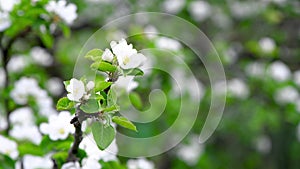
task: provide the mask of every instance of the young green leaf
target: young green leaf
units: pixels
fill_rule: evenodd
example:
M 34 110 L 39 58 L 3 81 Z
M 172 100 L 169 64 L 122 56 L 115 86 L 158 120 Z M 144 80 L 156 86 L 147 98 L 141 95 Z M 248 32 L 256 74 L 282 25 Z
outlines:
M 89 59 L 94 61 L 99 60 L 102 58 L 103 51 L 100 49 L 93 49 L 89 51 L 85 56 L 85 58 Z
M 100 110 L 100 106 L 98 101 L 95 99 L 89 99 L 86 103 L 80 106 L 80 109 L 85 112 L 88 113 L 95 113 L 99 111 Z
M 124 69 L 123 72 L 126 77 L 126 75 L 139 76 L 143 76 L 144 74 L 144 73 L 141 69 L 137 68 L 132 68 L 134 69 Z
M 75 104 L 74 102 L 69 100 L 67 97 L 62 97 L 64 98 L 59 99 L 56 106 L 56 109 L 60 111 L 63 110 L 67 110 L 73 108 Z
M 96 83 L 95 90 L 95 92 L 101 91 L 109 87 L 110 85 L 111 87 L 112 82 L 101 81 L 101 82 Z
M 65 90 L 69 84 L 70 86 L 70 80 L 66 81 L 63 81 L 63 83 L 65 87 Z
M 130 121 L 126 118 L 124 117 L 118 116 L 114 116 L 112 119 L 112 121 L 119 125 L 123 127 L 137 132 L 136 126 Z
M 92 133 L 95 141 L 100 150 L 103 150 L 107 148 L 111 143 L 115 137 L 115 129 L 110 125 L 106 127 L 102 122 L 96 121 L 92 123 Z
M 142 110 L 143 106 L 142 100 L 141 99 L 138 93 L 134 92 L 132 92 L 129 94 L 129 98 L 133 106 L 139 110 Z

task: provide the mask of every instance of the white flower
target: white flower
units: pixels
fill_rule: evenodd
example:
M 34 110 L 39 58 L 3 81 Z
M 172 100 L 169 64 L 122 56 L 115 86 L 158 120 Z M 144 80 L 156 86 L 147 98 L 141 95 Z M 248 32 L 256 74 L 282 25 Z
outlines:
M 300 70 L 296 70 L 298 71 L 295 71 L 293 75 L 293 79 L 296 85 L 297 84 L 300 88 Z
M 75 161 L 77 162 L 70 162 L 63 164 L 64 165 L 60 168 L 63 169 L 80 169 L 80 165 L 79 162 Z
M 140 158 L 138 159 L 132 159 L 128 160 L 127 164 L 127 168 L 130 169 L 154 169 L 155 167 L 154 168 L 154 163 L 144 158 Z
M 88 91 L 92 90 L 95 86 L 95 83 L 93 81 L 89 81 L 86 86 L 87 91 Z
M 18 4 L 20 1 L 21 0 L 0 0 L 0 8 L 4 11 L 5 11 L 9 12 L 13 9 L 14 5 Z
M 79 101 L 83 96 L 85 94 L 85 90 L 84 83 L 81 81 L 74 78 L 73 77 L 70 81 L 70 83 L 67 87 L 66 90 L 70 93 L 68 94 L 67 95 L 68 99 L 70 100 L 79 102 Z
M 38 90 L 39 92 L 39 87 L 37 82 L 36 80 L 32 78 L 22 77 L 20 80 L 16 81 L 14 85 L 14 89 L 11 91 L 10 95 L 14 101 L 18 104 L 19 104 L 23 105 L 27 103 L 27 97 L 34 94 L 35 92 L 36 94 Z
M 173 14 L 175 14 L 179 12 L 184 6 L 185 4 L 185 0 L 166 0 L 165 2 L 164 0 L 163 7 L 164 8 L 166 12 Z
M 157 40 L 156 38 L 155 45 L 160 48 L 165 49 L 176 51 L 180 50 L 182 47 L 180 43 L 176 40 L 170 38 L 164 37 L 159 37 Z
M 263 154 L 269 153 L 270 152 L 272 147 L 272 143 L 269 137 L 265 135 L 261 135 L 263 136 L 259 136 L 255 141 L 255 144 L 257 151 Z
M 228 5 L 230 9 L 233 16 L 237 18 L 246 18 L 257 14 L 263 10 L 266 6 L 264 3 L 259 3 L 261 4 L 257 5 L 257 2 L 251 1 L 229 1 L 230 5 Z
M 120 76 L 116 82 L 115 81 L 114 86 L 118 87 L 116 88 L 121 88 L 126 89 L 126 90 L 128 93 L 138 87 L 138 83 L 135 81 L 134 80 L 134 76 L 129 76 L 123 77 L 125 76 Z
M 34 125 L 15 125 L 11 131 L 10 129 L 9 135 L 19 140 L 27 140 L 37 145 L 39 145 L 42 140 L 42 136 L 39 131 L 37 127 Z M 26 120 L 28 120 L 27 118 Z
M 263 77 L 265 73 L 265 64 L 263 63 L 257 62 L 253 62 L 249 64 L 248 64 L 245 69 L 245 73 L 250 76 L 253 77 L 260 78 L 258 77 Z
M 114 141 L 108 146 L 108 148 L 103 151 L 99 150 L 96 143 L 94 141 L 92 134 L 87 135 L 89 136 L 84 137 L 82 141 L 79 146 L 79 148 L 84 149 L 87 154 L 88 158 L 92 158 L 98 160 L 102 160 L 105 162 L 118 160 L 117 159 L 116 155 L 118 151 L 117 143 L 116 145 L 116 140 L 112 140 Z
M 278 61 L 276 61 L 272 63 L 268 68 L 267 73 L 275 80 L 281 82 L 285 81 L 289 79 L 290 79 L 291 73 L 291 72 L 288 66 L 283 63 L 284 62 Z
M 268 53 L 272 52 L 275 48 L 275 44 L 274 40 L 268 37 L 266 37 L 259 40 L 260 49 L 261 48 L 263 52 Z
M 11 21 L 9 17 L 9 14 L 4 12 L 1 12 L 0 10 L 0 32 L 2 32 L 7 29 L 7 28 L 11 26 Z
M 191 2 L 188 9 L 192 16 L 196 21 L 202 21 L 209 17 L 211 14 L 211 8 L 210 4 L 205 1 L 194 1 L 192 2 Z
M 28 107 L 21 107 L 23 108 L 14 109 L 16 110 L 12 111 L 9 117 L 9 119 L 11 123 L 11 124 L 15 125 L 19 125 L 23 126 L 28 125 L 34 125 L 35 118 L 34 118 L 32 109 Z M 27 120 L 24 120 L 25 119 Z
M 46 155 L 45 157 L 42 157 L 30 155 L 25 155 L 23 158 L 23 163 L 24 169 L 48 169 L 53 168 L 53 162 L 50 155 Z M 17 169 L 21 169 L 21 162 L 18 161 L 15 165 L 15 168 Z
M 27 64 L 26 60 L 25 59 L 26 56 L 22 55 L 18 55 L 16 56 L 12 56 L 12 57 L 9 61 L 7 65 L 7 67 L 8 71 L 12 73 L 13 72 L 19 72 L 23 70 Z
M 18 157 L 19 153 L 17 149 L 17 145 L 16 142 L 13 141 L 4 137 L 1 134 L 0 137 L 0 153 L 3 154 L 4 154 L 12 158 L 12 159 L 16 159 Z
M 135 68 L 141 66 L 145 59 L 145 57 L 143 54 L 137 53 L 137 49 L 133 49 L 132 43 L 128 45 L 125 39 L 121 39 L 118 43 L 114 41 L 113 40 L 110 44 L 113 52 L 116 56 L 118 60 L 119 64 L 121 68 L 126 69 Z
M 109 62 L 112 62 L 114 54 L 113 56 L 112 52 L 107 48 L 106 48 L 102 55 L 102 59 Z
M 5 86 L 6 78 L 5 72 L 3 68 L 0 68 L 0 88 L 1 88 Z
M 49 122 L 47 123 L 43 123 L 40 125 L 40 129 L 43 134 L 45 134 L 49 135 L 50 139 L 53 140 L 63 140 L 67 138 L 69 134 L 74 133 L 75 129 L 73 125 L 70 124 L 72 117 L 68 111 L 63 111 L 56 115 L 51 115 L 49 118 Z
M 53 77 L 51 78 L 47 81 L 46 86 L 48 90 L 51 94 L 55 96 L 58 96 L 63 93 L 64 87 L 61 79 L 56 77 Z
M 282 104 L 295 103 L 298 98 L 299 98 L 299 94 L 297 90 L 293 87 L 291 86 L 287 86 L 283 88 L 282 88 L 277 91 L 276 92 L 274 96 L 275 101 L 280 104 Z
M 228 81 L 227 85 L 228 91 L 228 93 L 235 97 L 237 97 L 243 99 L 247 98 L 249 94 L 249 90 L 248 87 L 245 82 L 240 79 L 236 78 L 234 79 L 233 79 L 229 81 Z
M 30 54 L 34 61 L 36 63 L 43 66 L 49 66 L 53 63 L 53 59 L 51 55 L 44 49 L 40 47 L 35 47 L 31 49 Z
M 82 161 L 82 168 L 80 169 L 101 169 L 102 167 L 98 161 L 99 160 L 97 160 L 93 158 L 84 158 Z
M 196 135 L 192 135 L 189 141 L 189 144 L 185 145 L 184 144 L 180 145 L 176 153 L 178 157 L 179 158 L 185 162 L 189 165 L 191 166 L 196 164 L 198 161 L 201 155 L 203 154 L 204 150 L 204 145 L 199 143 L 198 141 L 198 137 Z
M 58 1 L 49 1 L 49 3 L 45 7 L 48 12 L 53 12 L 57 14 L 60 17 L 68 24 L 72 24 L 77 17 L 77 12 L 76 14 L 77 6 L 72 3 L 68 3 L 68 5 L 66 0 L 60 0 Z

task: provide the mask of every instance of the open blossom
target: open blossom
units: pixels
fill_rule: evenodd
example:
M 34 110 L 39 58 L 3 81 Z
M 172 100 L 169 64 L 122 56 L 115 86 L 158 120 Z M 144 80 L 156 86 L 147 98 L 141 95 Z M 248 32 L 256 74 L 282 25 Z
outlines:
M 193 18 L 197 21 L 202 21 L 209 17 L 211 15 L 212 11 L 211 7 L 209 3 L 205 1 L 194 1 L 192 2 L 191 2 L 188 8 L 189 11 Z
M 298 90 L 291 86 L 287 86 L 282 88 L 281 88 L 277 90 L 274 96 L 275 101 L 280 104 L 283 104 L 294 103 L 298 100 L 299 96 Z
M 13 9 L 14 5 L 18 4 L 20 1 L 21 0 L 0 0 L 0 7 L 2 11 L 4 11 L 9 12 Z
M 92 90 L 95 86 L 95 83 L 93 81 L 89 81 L 86 86 L 87 91 L 88 91 Z
M 68 94 L 67 95 L 68 99 L 70 100 L 79 102 L 79 100 L 83 97 L 85 93 L 85 89 L 84 84 L 83 82 L 74 78 L 73 77 L 70 81 L 70 83 L 67 87 L 66 90 L 70 93 Z
M 126 89 L 126 90 L 128 93 L 138 87 L 138 82 L 134 81 L 134 76 L 129 76 L 123 77 L 125 76 L 120 76 L 116 82 L 115 82 L 114 86 L 116 86 L 118 88 Z
M 15 125 L 11 131 L 10 129 L 9 135 L 13 137 L 18 140 L 27 140 L 37 145 L 39 145 L 42 140 L 42 136 L 39 131 L 37 127 L 38 126 L 32 125 Z
M 110 45 L 114 54 L 115 54 L 118 60 L 119 64 L 121 68 L 126 69 L 135 68 L 141 66 L 142 64 L 145 60 L 146 59 L 144 55 L 139 53 L 137 53 L 137 50 L 133 48 L 132 44 L 130 44 L 128 45 L 126 40 L 125 39 L 121 39 L 118 43 L 114 41 L 111 42 Z
M 154 163 L 145 159 L 146 158 L 140 158 L 138 159 L 132 159 L 128 160 L 127 165 L 128 169 L 154 169 L 155 167 L 154 168 Z
M 107 48 L 106 48 L 103 53 L 102 55 L 102 59 L 109 62 L 112 62 L 113 58 L 113 55 L 111 51 Z
M 268 67 L 267 72 L 270 76 L 271 77 L 275 80 L 280 82 L 287 81 L 291 76 L 291 72 L 288 66 L 282 62 L 280 61 L 276 61 L 274 62 Z
M 275 48 L 276 46 L 274 40 L 268 37 L 265 37 L 259 40 L 260 49 L 261 48 L 263 52 L 268 53 L 272 52 Z
M 67 138 L 70 133 L 74 133 L 74 126 L 69 123 L 72 118 L 71 114 L 67 111 L 63 111 L 56 115 L 51 115 L 49 118 L 49 122 L 47 123 L 43 123 L 40 125 L 40 129 L 43 134 L 48 134 L 51 140 L 57 140 L 61 139 L 62 140 Z
M 13 141 L 4 137 L 1 134 L 0 137 L 0 153 L 3 154 L 4 154 L 12 158 L 12 159 L 16 159 L 18 157 L 19 153 L 17 149 L 17 145 L 16 142 Z
M 53 77 L 49 79 L 46 84 L 46 87 L 51 94 L 55 96 L 58 96 L 63 93 L 64 89 L 64 87 L 61 79 L 57 77 Z
M 28 125 L 34 125 L 35 118 L 34 118 L 32 109 L 28 107 L 21 107 L 23 108 L 14 109 L 16 110 L 12 111 L 9 117 L 9 120 L 11 124 L 16 125 L 23 125 L 21 126 Z M 25 119 L 27 120 L 24 120 Z
M 60 0 L 58 1 L 49 1 L 49 2 L 46 6 L 46 10 L 49 12 L 53 12 L 63 19 L 68 25 L 72 24 L 77 17 L 77 12 L 76 14 L 77 6 L 72 3 L 68 3 L 68 5 L 66 0 Z
M 21 72 L 26 66 L 27 65 L 25 57 L 27 56 L 21 55 L 16 55 L 18 56 L 13 56 L 9 61 L 7 65 L 7 68 L 9 72 Z

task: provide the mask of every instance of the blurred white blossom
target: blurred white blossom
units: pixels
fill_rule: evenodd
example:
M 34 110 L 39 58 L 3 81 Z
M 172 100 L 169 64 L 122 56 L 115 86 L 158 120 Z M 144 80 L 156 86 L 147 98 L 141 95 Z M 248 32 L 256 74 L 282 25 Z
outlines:
M 95 83 L 93 81 L 89 81 L 86 86 L 86 90 L 88 91 L 92 90 L 95 86 Z
M 166 12 L 168 13 L 175 14 L 181 11 L 185 4 L 185 0 L 165 0 L 163 3 L 163 7 Z
M 160 37 L 155 40 L 155 45 L 159 48 L 171 50 L 176 51 L 180 50 L 182 47 L 180 43 L 181 42 L 179 42 L 176 40 L 170 38 L 164 37 Z
M 1 135 L 0 136 L 0 153 L 3 154 L 4 154 L 12 158 L 12 159 L 16 159 L 18 157 L 19 153 L 17 147 L 17 143 Z
M 118 160 L 116 155 L 118 152 L 118 148 L 116 142 L 116 140 L 112 140 L 114 141 L 103 151 L 102 151 L 98 148 L 96 143 L 94 141 L 92 134 L 90 134 L 83 138 L 83 139 L 79 146 L 79 148 L 84 149 L 87 154 L 88 158 L 92 158 L 98 160 L 102 160 L 105 162 Z
M 14 5 L 18 4 L 19 2 L 20 4 L 20 0 L 0 0 L 0 7 L 2 10 L 3 11 L 9 12 L 13 9 Z
M 240 79 L 239 78 L 235 78 L 230 80 L 227 82 L 227 85 L 228 93 L 233 96 L 239 98 L 244 99 L 248 97 L 249 93 L 249 89 L 246 83 Z
M 204 150 L 204 145 L 199 143 L 198 141 L 198 137 L 195 135 L 194 135 L 190 137 L 189 144 L 186 145 L 184 144 L 179 145 L 179 147 L 176 153 L 178 157 L 179 158 L 185 162 L 189 165 L 191 166 L 195 165 L 198 161 Z
M 263 52 L 268 53 L 273 52 L 276 46 L 276 45 L 273 39 L 272 39 L 268 37 L 265 37 L 259 40 L 260 49 L 261 48 Z
M 40 125 L 40 129 L 43 134 L 49 135 L 50 139 L 53 140 L 63 140 L 67 138 L 69 134 L 74 133 L 75 129 L 73 125 L 68 122 L 70 122 L 72 118 L 71 114 L 67 111 L 63 111 L 56 115 L 51 115 L 49 118 L 49 122 L 47 123 L 43 123 Z
M 61 18 L 68 24 L 71 25 L 77 17 L 77 12 L 76 14 L 77 6 L 72 3 L 68 3 L 68 5 L 66 0 L 60 0 L 58 1 L 49 1 L 49 3 L 45 7 L 48 12 L 53 12 L 59 16 Z
M 134 76 L 120 76 L 116 82 L 115 82 L 113 86 L 117 87 L 118 88 L 125 89 L 128 93 L 138 87 L 138 82 L 134 81 Z
M 270 76 L 271 77 L 275 80 L 281 82 L 285 81 L 289 79 L 290 79 L 291 75 L 291 72 L 288 66 L 282 62 L 280 61 L 276 61 L 274 62 L 270 65 L 269 66 L 267 70 L 267 72 Z
M 154 163 L 144 158 L 139 158 L 137 159 L 131 159 L 127 161 L 127 165 L 128 169 L 153 169 L 155 168 Z
M 300 70 L 296 70 L 298 71 L 295 71 L 293 75 L 293 79 L 296 85 L 298 85 L 300 88 Z
M 141 66 L 146 59 L 144 55 L 140 53 L 137 53 L 137 50 L 133 48 L 132 44 L 130 44 L 128 45 L 125 39 L 121 39 L 118 43 L 114 41 L 111 42 L 110 45 L 114 54 L 116 55 L 118 62 L 121 68 L 126 69 L 135 68 Z
M 277 90 L 274 96 L 275 101 L 280 104 L 296 103 L 294 102 L 299 98 L 299 94 L 297 90 L 293 87 L 291 86 L 288 86 L 281 88 Z
M 262 11 L 265 7 L 266 5 L 263 3 L 262 3 L 251 1 L 230 1 L 232 0 L 228 1 L 228 5 L 230 9 L 233 16 L 237 18 L 245 18 L 256 15 Z M 259 3 L 259 5 L 257 4 Z
M 259 78 L 264 77 L 265 73 L 265 64 L 260 62 L 253 62 L 251 63 L 250 63 L 246 66 L 245 71 L 245 73 L 249 76 Z
M 63 83 L 61 79 L 56 77 L 53 77 L 51 78 L 47 81 L 46 86 L 48 90 L 52 95 L 57 96 L 58 96 L 63 93 L 64 89 Z
M 7 128 L 7 121 L 5 117 L 0 114 L 0 131 L 1 131 Z
M 33 47 L 30 52 L 30 54 L 34 62 L 42 66 L 48 66 L 52 65 L 53 61 L 53 57 L 44 49 L 40 47 Z
M 11 21 L 9 17 L 9 14 L 5 12 L 0 11 L 0 32 L 2 32 L 11 26 Z
M 0 67 L 0 88 L 3 88 L 5 85 L 6 79 L 5 70 L 4 69 Z
M 8 71 L 12 73 L 15 72 L 19 72 L 21 71 L 26 67 L 27 63 L 27 62 L 25 58 L 27 56 L 21 55 L 15 55 L 17 56 L 12 56 L 9 61 L 7 65 L 7 67 Z
M 53 161 L 51 159 L 50 155 L 47 155 L 44 157 L 29 155 L 25 155 L 23 158 L 23 163 L 24 169 L 49 169 L 53 167 Z M 21 169 L 21 162 L 18 161 L 15 168 L 17 169 Z
M 147 38 L 152 39 L 157 36 L 158 32 L 156 28 L 152 25 L 148 25 L 144 28 L 144 32 Z
M 257 137 L 255 141 L 255 147 L 257 151 L 263 154 L 266 154 L 270 152 L 272 147 L 272 143 L 269 137 L 265 135 L 264 135 Z
M 206 19 L 211 15 L 212 11 L 211 7 L 209 3 L 205 1 L 193 1 L 189 4 L 188 9 L 192 17 L 197 21 L 202 21 Z
M 98 161 L 99 160 L 97 160 L 93 158 L 84 158 L 82 161 L 82 168 L 80 169 L 101 169 L 102 167 Z
M 14 125 L 29 126 L 34 125 L 35 119 L 32 109 L 29 107 L 21 107 L 23 108 L 18 108 L 11 112 L 11 113 L 9 117 L 10 123 Z
M 38 126 L 32 125 L 16 125 L 10 130 L 9 135 L 11 136 L 18 140 L 27 140 L 37 145 L 39 145 L 42 140 L 42 136 L 37 127 Z
M 80 166 L 79 162 L 75 161 L 77 162 L 69 162 L 62 165 L 61 169 L 81 169 Z

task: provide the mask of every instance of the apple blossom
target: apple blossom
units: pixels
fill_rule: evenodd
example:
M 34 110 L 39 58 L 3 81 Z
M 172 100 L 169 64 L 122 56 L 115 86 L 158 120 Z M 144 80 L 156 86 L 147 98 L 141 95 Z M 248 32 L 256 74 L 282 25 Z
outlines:
M 114 54 L 116 55 L 118 61 L 121 68 L 126 69 L 135 68 L 141 66 L 144 61 L 145 61 L 145 57 L 143 54 L 137 53 L 137 49 L 133 49 L 132 43 L 128 45 L 125 39 L 121 39 L 118 43 L 114 41 L 111 42 L 110 45 Z
M 93 81 L 89 81 L 86 86 L 87 91 L 88 91 L 92 90 L 95 86 L 95 83 Z
M 114 86 L 118 88 L 122 88 L 126 90 L 128 93 L 138 87 L 138 83 L 135 81 L 134 80 L 134 76 L 129 76 L 123 77 L 125 76 L 120 76 L 116 82 L 115 82 Z
M 9 72 L 14 73 L 21 72 L 26 66 L 27 65 L 26 56 L 22 55 L 15 55 L 17 56 L 12 56 L 12 57 L 9 61 L 7 65 L 7 68 Z
M 102 55 L 102 59 L 109 62 L 112 62 L 114 56 L 111 51 L 107 48 L 106 48 L 103 53 Z
M 49 79 L 46 84 L 46 87 L 51 94 L 55 96 L 58 96 L 63 93 L 64 87 L 62 83 L 62 80 L 61 79 L 56 77 L 53 77 Z
M 263 52 L 268 53 L 272 52 L 275 48 L 276 46 L 274 40 L 268 37 L 266 37 L 259 40 L 260 49 L 261 48 Z
M 0 153 L 3 154 L 4 154 L 12 158 L 12 159 L 16 159 L 18 157 L 19 153 L 17 149 L 17 143 L 1 135 L 0 136 Z
M 60 0 L 58 1 L 49 1 L 49 2 L 46 6 L 46 10 L 49 12 L 53 12 L 63 19 L 68 25 L 72 24 L 77 17 L 77 12 L 76 14 L 77 6 L 72 3 L 68 3 L 68 5 L 66 0 Z
M 69 162 L 62 165 L 61 169 L 80 169 L 80 165 L 79 162 L 75 161 L 77 162 Z
M 30 52 L 30 54 L 34 62 L 42 66 L 49 66 L 53 63 L 53 59 L 51 55 L 44 49 L 40 47 L 33 47 Z
M 74 78 L 73 77 L 70 81 L 70 83 L 67 87 L 66 90 L 70 93 L 68 94 L 67 95 L 68 99 L 70 100 L 79 102 L 82 97 L 83 97 L 85 93 L 85 89 L 84 84 L 83 82 Z
M 53 161 L 51 159 L 50 155 L 46 155 L 45 157 L 42 157 L 30 155 L 25 155 L 23 158 L 23 168 L 26 169 L 48 169 L 53 168 Z M 18 161 L 15 166 L 16 169 L 21 169 L 21 162 Z
M 47 123 L 43 123 L 40 125 L 40 129 L 43 134 L 45 134 L 49 135 L 50 139 L 53 140 L 57 140 L 61 139 L 62 140 L 67 138 L 69 134 L 74 133 L 75 129 L 74 126 L 67 122 L 71 121 L 72 117 L 70 113 L 67 111 L 63 111 L 56 115 L 51 115 L 49 118 L 49 122 Z
M 93 158 L 84 158 L 82 161 L 82 168 L 80 169 L 101 169 L 102 167 L 98 161 L 99 160 L 97 160 Z
M 280 82 L 287 81 L 291 76 L 291 72 L 288 66 L 282 62 L 280 61 L 276 61 L 274 62 L 268 67 L 267 72 L 271 78 L 272 77 L 275 80 Z
M 17 125 L 13 127 L 11 131 L 10 129 L 9 135 L 17 139 L 18 140 L 27 140 L 37 145 L 39 145 L 42 140 L 42 136 L 39 131 L 37 127 L 34 125 Z
M 11 21 L 9 17 L 9 14 L 5 12 L 0 11 L 0 32 L 2 32 L 7 29 L 7 28 L 11 26 Z

